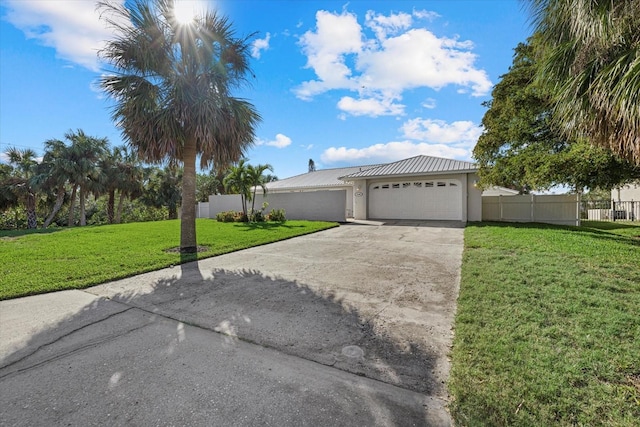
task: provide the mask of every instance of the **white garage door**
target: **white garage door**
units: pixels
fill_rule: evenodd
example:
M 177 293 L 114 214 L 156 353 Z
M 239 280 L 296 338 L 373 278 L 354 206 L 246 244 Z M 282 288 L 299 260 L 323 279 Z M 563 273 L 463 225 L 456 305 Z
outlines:
M 460 180 L 450 179 L 432 179 L 430 180 L 417 180 L 393 182 L 372 183 L 369 188 L 369 217 L 373 219 L 422 219 L 445 220 L 462 220 L 462 186 Z

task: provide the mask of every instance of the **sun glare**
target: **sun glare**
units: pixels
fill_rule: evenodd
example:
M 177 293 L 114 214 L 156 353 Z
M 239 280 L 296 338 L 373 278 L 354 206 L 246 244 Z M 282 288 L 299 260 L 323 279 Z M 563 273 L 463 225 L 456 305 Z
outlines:
M 176 0 L 174 4 L 174 14 L 175 18 L 179 23 L 183 24 L 187 24 L 192 22 L 197 15 L 201 12 L 202 8 L 202 2 L 194 0 Z

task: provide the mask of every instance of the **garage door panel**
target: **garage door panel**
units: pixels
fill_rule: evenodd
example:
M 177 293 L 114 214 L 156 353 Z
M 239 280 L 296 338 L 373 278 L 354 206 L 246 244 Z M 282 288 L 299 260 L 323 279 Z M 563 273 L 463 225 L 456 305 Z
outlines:
M 369 188 L 369 217 L 383 219 L 423 219 L 446 220 L 462 220 L 462 188 L 459 180 L 449 179 L 441 179 L 439 180 L 431 180 L 384 183 L 372 183 Z

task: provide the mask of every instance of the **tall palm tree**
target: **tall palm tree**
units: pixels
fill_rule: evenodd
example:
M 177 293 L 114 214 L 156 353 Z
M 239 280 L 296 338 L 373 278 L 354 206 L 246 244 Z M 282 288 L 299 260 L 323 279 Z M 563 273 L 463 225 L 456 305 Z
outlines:
M 25 206 L 27 217 L 27 228 L 32 229 L 37 227 L 36 202 L 36 192 L 33 180 L 37 164 L 36 157 L 36 153 L 30 149 L 25 149 L 21 150 L 11 146 L 6 152 L 9 164 L 14 167 L 12 175 L 2 184 L 7 187 L 8 192 L 13 194 L 14 200 L 20 202 Z
M 80 225 L 82 226 L 86 225 L 86 198 L 93 191 L 101 191 L 100 185 L 105 183 L 105 177 L 99 163 L 108 146 L 108 140 L 104 138 L 92 137 L 85 134 L 85 132 L 79 129 L 75 132 L 71 131 L 65 134 L 65 138 L 71 143 L 69 149 L 70 150 L 69 161 L 70 168 L 69 173 L 69 181 L 71 185 L 72 191 L 69 210 L 69 226 L 74 225 L 74 207 L 77 190 L 79 191 Z
M 115 36 L 99 54 L 114 67 L 115 74 L 101 78 L 101 87 L 116 101 L 112 116 L 121 128 L 125 140 L 137 149 L 142 160 L 159 163 L 165 161 L 182 162 L 184 169 L 182 184 L 182 207 L 180 249 L 183 253 L 195 252 L 197 248 L 195 224 L 196 212 L 196 157 L 200 155 L 200 165 L 205 170 L 211 163 L 217 169 L 222 169 L 241 158 L 254 139 L 255 127 L 261 118 L 253 105 L 246 101 L 231 96 L 231 90 L 244 82 L 249 69 L 249 38 L 236 38 L 228 19 L 210 11 L 204 12 L 188 23 L 177 20 L 174 13 L 175 0 L 131 0 L 121 5 L 114 2 L 104 1 L 99 3 L 103 18 L 115 32 Z
M 127 146 L 117 147 L 118 155 L 121 160 L 118 166 L 120 180 L 118 189 L 119 193 L 119 199 L 114 221 L 116 223 L 120 223 L 122 215 L 122 211 L 125 198 L 133 200 L 139 197 L 143 194 L 143 187 L 144 171 L 138 157 L 135 152 L 129 150 Z
M 72 167 L 70 163 L 71 158 L 69 147 L 62 141 L 55 139 L 45 140 L 45 152 L 42 162 L 37 169 L 37 175 L 35 179 L 38 186 L 55 195 L 55 202 L 51 211 L 43 223 L 42 227 L 47 228 L 51 223 L 63 205 L 67 190 L 68 178 Z
M 229 168 L 223 181 L 227 194 L 240 194 L 243 213 L 245 218 L 248 218 L 248 212 L 247 201 L 251 199 L 251 188 L 250 179 L 248 175 L 248 165 L 245 159 L 240 159 L 237 163 Z
M 247 169 L 247 173 L 251 188 L 253 189 L 252 199 L 251 215 L 253 216 L 255 209 L 255 201 L 257 188 L 261 187 L 263 191 L 263 194 L 267 195 L 266 178 L 264 172 L 267 170 L 273 172 L 273 168 L 269 163 L 264 165 L 256 165 L 258 166 L 249 165 Z
M 534 22 L 546 46 L 540 80 L 551 88 L 555 95 L 555 115 L 564 134 L 576 138 L 586 138 L 592 143 L 606 148 L 640 166 L 640 1 L 634 0 L 529 0 Z

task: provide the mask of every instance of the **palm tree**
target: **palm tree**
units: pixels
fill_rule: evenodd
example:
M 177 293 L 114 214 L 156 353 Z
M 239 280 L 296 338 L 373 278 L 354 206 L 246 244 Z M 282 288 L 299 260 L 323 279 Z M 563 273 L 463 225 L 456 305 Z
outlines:
M 21 150 L 11 146 L 6 152 L 8 159 L 10 165 L 14 167 L 13 172 L 2 184 L 10 194 L 3 198 L 24 204 L 27 216 L 27 228 L 32 229 L 37 227 L 36 202 L 36 193 L 33 179 L 37 165 L 36 154 L 33 150 L 29 149 Z
M 261 187 L 263 191 L 263 194 L 267 195 L 266 178 L 263 173 L 267 170 L 273 172 L 273 167 L 269 164 L 254 166 L 250 164 L 247 168 L 247 173 L 249 182 L 252 189 L 253 187 L 252 201 L 251 216 L 253 216 L 255 209 L 255 201 L 257 188 Z
M 74 208 L 76 193 L 79 189 L 80 225 L 82 226 L 86 225 L 86 197 L 93 191 L 97 191 L 101 190 L 100 185 L 105 183 L 105 177 L 99 164 L 100 160 L 107 149 L 108 143 L 108 139 L 88 136 L 80 129 L 76 132 L 69 132 L 65 134 L 65 138 L 71 142 L 69 160 L 70 169 L 69 172 L 69 180 L 72 190 L 69 211 L 69 226 L 73 226 L 74 222 Z
M 211 163 L 217 169 L 222 169 L 241 158 L 247 148 L 253 144 L 255 127 L 261 118 L 253 105 L 244 100 L 232 97 L 230 91 L 245 81 L 245 76 L 249 71 L 249 38 L 236 38 L 228 19 L 208 10 L 188 23 L 182 23 L 174 17 L 175 0 L 131 0 L 121 5 L 114 2 L 104 1 L 99 3 L 103 18 L 115 32 L 115 38 L 107 43 L 100 56 L 115 67 L 115 74 L 101 78 L 101 87 L 116 101 L 112 116 L 122 130 L 124 139 L 137 149 L 142 160 L 157 163 L 165 161 L 182 162 L 184 169 L 182 184 L 182 208 L 180 250 L 184 253 L 195 252 L 197 248 L 195 224 L 196 212 L 196 159 L 199 154 L 201 168 L 207 169 Z
M 245 159 L 240 159 L 236 164 L 229 167 L 228 171 L 223 181 L 223 183 L 228 194 L 240 194 L 241 198 L 242 208 L 244 217 L 248 219 L 247 201 L 251 199 L 251 188 L 250 179 L 248 175 L 248 165 Z
M 122 211 L 125 198 L 133 200 L 141 196 L 144 190 L 143 186 L 144 170 L 141 165 L 138 157 L 136 153 L 128 149 L 126 146 L 117 147 L 118 155 L 121 160 L 118 166 L 120 180 L 118 189 L 119 193 L 119 199 L 114 221 L 117 223 L 121 223 Z
M 68 178 L 72 167 L 70 163 L 71 160 L 69 147 L 62 141 L 55 139 L 50 139 L 45 142 L 45 152 L 42 163 L 37 167 L 38 173 L 35 179 L 37 185 L 51 193 L 55 193 L 55 202 L 51 211 L 43 223 L 42 228 L 47 228 L 51 223 L 63 205 L 67 190 Z
M 554 113 L 562 130 L 567 136 L 575 138 L 586 138 L 593 144 L 604 147 L 640 166 L 640 1 L 633 0 L 529 0 L 537 32 L 541 35 L 545 45 L 543 63 L 539 78 L 543 83 L 551 88 L 555 96 L 555 109 Z
M 178 215 L 177 207 L 182 197 L 180 184 L 183 174 L 181 170 L 174 165 L 169 165 L 162 169 L 158 168 L 154 168 L 151 172 L 148 179 L 143 200 L 145 204 L 156 207 L 168 207 L 168 219 L 176 219 Z

